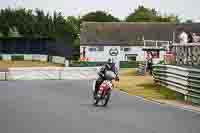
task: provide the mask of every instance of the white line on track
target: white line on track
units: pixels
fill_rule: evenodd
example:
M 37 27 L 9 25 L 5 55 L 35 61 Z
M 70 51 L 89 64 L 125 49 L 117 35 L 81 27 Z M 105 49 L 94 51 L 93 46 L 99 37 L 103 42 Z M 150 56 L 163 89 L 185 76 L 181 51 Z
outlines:
M 164 106 L 175 107 L 175 108 L 187 111 L 190 111 L 191 112 L 200 114 L 200 112 L 196 110 L 187 108 L 186 107 L 182 107 L 167 103 L 161 103 L 157 101 L 149 100 L 139 96 L 133 96 L 143 101 L 149 102 L 152 103 L 157 104 L 161 106 Z M 128 95 L 129 95 L 127 92 L 123 91 L 120 89 L 119 88 L 121 94 L 122 93 Z

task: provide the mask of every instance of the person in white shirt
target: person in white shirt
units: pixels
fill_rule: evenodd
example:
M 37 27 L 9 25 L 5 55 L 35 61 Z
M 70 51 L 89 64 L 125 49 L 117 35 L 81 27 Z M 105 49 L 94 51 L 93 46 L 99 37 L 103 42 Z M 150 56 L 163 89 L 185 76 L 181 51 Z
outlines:
M 180 42 L 182 44 L 187 44 L 188 40 L 188 36 L 186 32 L 185 33 L 184 29 L 181 29 L 181 32 L 179 36 Z

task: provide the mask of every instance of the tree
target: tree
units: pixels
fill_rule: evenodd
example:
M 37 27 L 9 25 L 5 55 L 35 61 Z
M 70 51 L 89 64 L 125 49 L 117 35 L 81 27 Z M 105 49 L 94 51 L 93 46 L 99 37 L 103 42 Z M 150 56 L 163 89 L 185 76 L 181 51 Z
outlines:
M 2 9 L 0 12 L 0 31 L 3 35 L 4 36 L 8 36 L 12 35 L 8 32 L 11 32 L 13 28 L 14 29 L 19 32 L 20 35 L 27 37 L 45 37 L 60 38 L 64 38 L 66 34 L 71 33 L 69 34 L 75 35 L 78 33 L 74 33 L 75 31 L 72 26 L 75 26 L 70 24 L 61 13 L 54 12 L 54 16 L 50 16 L 49 13 L 44 13 L 44 11 L 39 9 L 32 10 L 28 10 L 23 8 L 19 9 L 12 9 L 8 8 L 6 9 Z
M 67 22 L 70 26 L 71 30 L 70 30 L 72 34 L 73 32 L 73 39 L 74 37 L 73 42 L 73 49 L 74 47 L 73 52 L 73 58 L 74 60 L 78 60 L 80 56 L 80 17 L 77 17 L 77 18 L 73 16 L 69 16 L 68 18 L 67 16 Z
M 9 21 L 13 21 L 10 19 L 12 18 L 8 16 L 11 16 L 11 11 L 9 8 L 4 10 L 2 9 L 0 12 L 0 23 L 1 21 L 0 28 L 1 32 L 3 35 L 4 36 L 8 36 L 9 34 L 10 27 L 9 29 L 10 26 Z
M 20 9 L 16 9 L 18 10 L 13 10 L 12 15 L 13 13 L 13 18 L 17 18 L 12 20 L 14 20 L 14 25 L 17 29 L 21 35 L 26 36 L 34 36 L 35 33 L 34 33 L 36 29 L 34 26 L 35 22 L 35 19 L 33 15 L 33 11 L 32 10 Z
M 179 23 L 180 21 L 180 19 L 178 18 L 179 17 L 172 14 L 173 15 L 166 15 L 162 16 L 159 12 L 154 9 L 146 8 L 144 6 L 140 6 L 136 9 L 135 10 L 135 11 L 128 16 L 126 17 L 125 21 L 130 22 L 174 22 Z
M 157 17 L 156 19 L 157 15 L 157 11 L 154 9 L 145 8 L 144 6 L 140 6 L 136 9 L 135 10 L 135 11 L 128 16 L 126 17 L 126 21 L 129 22 L 149 22 L 156 21 Z
M 86 21 L 101 22 L 117 22 L 121 21 L 117 18 L 108 13 L 107 13 L 104 11 L 97 11 L 95 12 L 91 12 L 85 15 L 81 18 L 81 21 Z
M 194 22 L 190 19 L 189 19 L 184 22 L 188 23 L 192 23 Z
M 80 28 L 80 17 L 77 17 L 77 18 L 73 16 L 68 16 L 66 20 L 67 20 L 67 22 L 69 25 L 69 31 L 72 33 L 75 40 L 79 38 Z

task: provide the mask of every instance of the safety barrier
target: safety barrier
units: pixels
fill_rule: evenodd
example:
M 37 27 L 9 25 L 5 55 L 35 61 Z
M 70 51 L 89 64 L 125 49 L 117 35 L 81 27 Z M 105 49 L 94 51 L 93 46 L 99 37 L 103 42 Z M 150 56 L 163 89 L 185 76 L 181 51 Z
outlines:
M 89 68 L 83 67 L 78 68 L 78 67 L 73 68 L 69 67 L 41 67 L 34 67 L 30 68 L 9 68 L 8 71 L 2 72 L 0 72 L 0 80 L 55 80 L 74 79 L 87 79 L 85 80 L 95 79 L 97 78 L 97 74 L 98 68 L 96 67 L 92 68 L 94 67 Z
M 65 64 L 67 60 L 66 61 L 65 57 L 53 56 L 44 55 L 36 54 L 0 54 L 0 59 L 5 61 L 20 60 L 30 61 L 34 61 L 49 62 L 47 61 L 54 63 L 61 64 Z
M 0 72 L 0 80 L 6 80 L 6 72 Z
M 155 82 L 165 86 L 175 91 L 184 95 L 185 100 L 191 102 L 195 103 L 200 104 L 200 69 L 196 69 L 192 67 L 175 66 L 171 65 L 155 65 L 153 69 L 153 75 Z

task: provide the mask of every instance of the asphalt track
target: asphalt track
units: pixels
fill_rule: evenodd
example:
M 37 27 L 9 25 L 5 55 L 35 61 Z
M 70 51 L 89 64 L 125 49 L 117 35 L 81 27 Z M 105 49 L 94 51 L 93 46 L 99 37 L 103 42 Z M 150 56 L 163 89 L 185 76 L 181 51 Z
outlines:
M 71 80 L 63 81 L 50 80 L 48 81 L 0 81 L 0 133 L 103 133 L 176 133 L 200 133 L 200 114 L 164 105 L 157 104 L 142 100 L 138 98 L 128 96 L 120 92 L 113 92 L 111 101 L 107 108 L 95 107 L 91 104 L 91 93 L 92 81 L 75 81 Z

